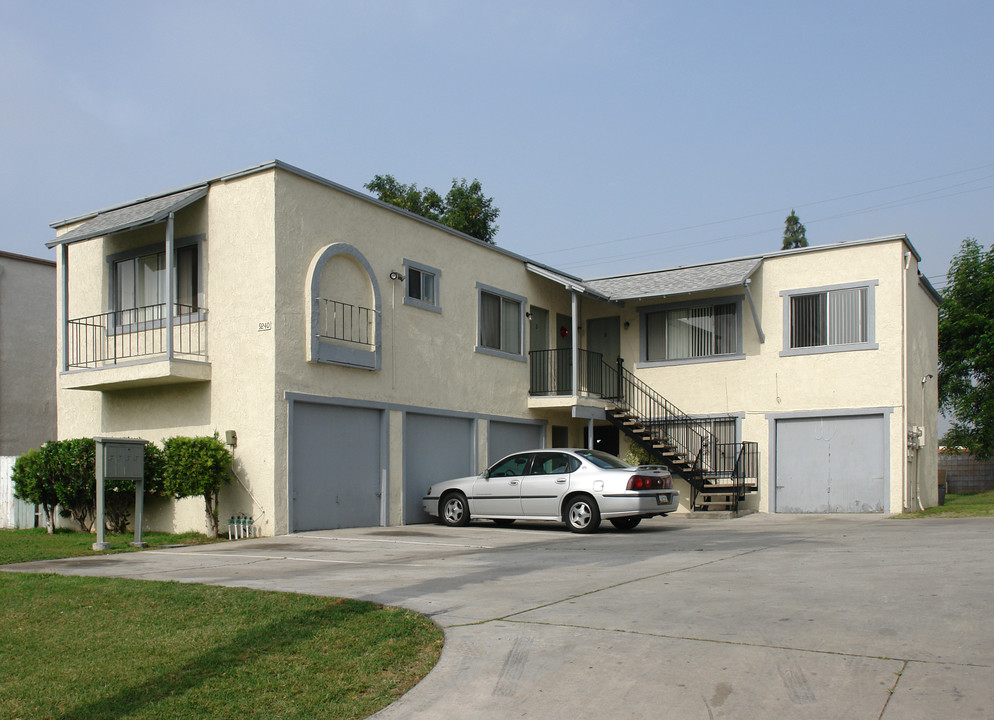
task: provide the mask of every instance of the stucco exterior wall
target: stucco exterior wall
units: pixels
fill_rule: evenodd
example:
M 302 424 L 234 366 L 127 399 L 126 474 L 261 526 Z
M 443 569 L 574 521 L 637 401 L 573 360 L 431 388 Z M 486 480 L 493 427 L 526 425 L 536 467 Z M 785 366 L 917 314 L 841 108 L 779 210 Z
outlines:
M 771 472 L 770 427 L 772 418 L 878 408 L 888 416 L 889 449 L 888 462 L 892 512 L 901 510 L 901 491 L 906 475 L 904 391 L 908 374 L 905 364 L 904 242 L 894 241 L 815 249 L 767 257 L 752 278 L 750 285 L 766 341 L 761 340 L 742 287 L 707 293 L 706 298 L 742 299 L 742 355 L 729 360 L 637 367 L 636 374 L 686 413 L 693 415 L 729 414 L 741 417 L 741 439 L 758 442 L 761 454 L 760 495 L 749 499 L 761 511 L 771 511 L 772 492 L 767 483 Z M 873 283 L 874 306 L 873 321 L 875 348 L 784 356 L 784 292 L 864 282 Z M 917 282 L 913 256 L 907 275 L 914 299 L 907 318 L 913 344 L 914 374 L 928 366 L 935 373 L 935 315 Z M 640 307 L 701 300 L 701 294 L 630 302 L 620 312 L 622 324 L 622 352 L 629 369 L 640 364 Z M 617 313 L 606 306 L 596 309 L 584 318 Z
M 523 298 L 526 311 L 533 303 L 555 312 L 569 312 L 569 296 L 552 282 L 528 272 L 521 261 L 293 173 L 280 172 L 276 181 L 276 314 L 273 325 L 276 352 L 275 373 L 275 484 L 277 509 L 287 504 L 288 411 L 287 392 L 404 407 L 534 420 L 528 408 L 527 320 L 524 324 L 521 359 L 497 357 L 475 351 L 478 343 L 478 282 Z M 335 243 L 353 248 L 372 270 L 368 288 L 356 288 L 354 274 L 336 270 L 331 283 L 323 276 L 320 290 L 332 299 L 360 305 L 371 302 L 373 282 L 378 290 L 381 364 L 377 370 L 306 361 L 309 336 L 308 308 L 311 301 L 309 270 L 322 250 Z M 392 271 L 403 274 L 405 259 L 438 270 L 439 313 L 404 303 L 406 282 L 389 278 Z M 401 423 L 394 417 L 389 426 L 390 522 L 397 522 L 401 512 L 403 476 Z M 477 454 L 482 467 L 486 462 L 486 452 Z M 477 423 L 480 434 L 487 424 Z
M 17 456 L 56 436 L 56 395 L 53 380 L 56 356 L 55 335 L 55 266 L 52 262 L 25 258 L 7 253 L 0 253 L 0 456 Z
M 273 362 L 273 333 L 260 332 L 258 323 L 273 316 L 273 173 L 252 175 L 213 186 L 207 198 L 177 212 L 174 233 L 176 240 L 206 233 L 202 248 L 202 298 L 207 311 L 208 360 L 211 367 L 211 381 L 121 388 L 105 390 L 59 388 L 59 438 L 86 436 L 130 436 L 157 442 L 178 435 L 209 435 L 235 429 L 238 438 L 233 469 L 242 482 L 234 481 L 222 494 L 219 514 L 222 521 L 237 511 L 254 516 L 264 532 L 273 532 L 273 492 L 270 480 L 272 464 Z M 165 243 L 165 223 L 69 246 L 69 318 L 107 312 L 110 308 L 110 269 L 106 258 L 115 253 Z M 176 531 L 205 529 L 203 499 L 192 498 L 178 502 L 154 499 L 145 505 L 150 528 Z M 62 322 L 60 299 L 59 328 Z
M 907 488 L 904 493 L 905 506 L 912 510 L 917 509 L 917 498 L 925 508 L 938 505 L 938 308 L 936 302 L 919 280 L 917 262 L 913 255 L 909 255 L 905 279 L 908 297 L 905 330 L 907 347 L 906 360 L 907 401 L 906 432 L 916 427 L 924 427 L 923 447 L 907 451 Z

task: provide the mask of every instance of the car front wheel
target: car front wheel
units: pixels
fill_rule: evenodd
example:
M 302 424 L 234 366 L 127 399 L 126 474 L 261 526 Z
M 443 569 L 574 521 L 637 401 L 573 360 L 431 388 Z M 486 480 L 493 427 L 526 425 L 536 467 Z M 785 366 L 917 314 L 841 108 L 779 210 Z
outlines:
M 571 531 L 578 533 L 592 533 L 599 527 L 601 518 L 597 505 L 593 498 L 587 495 L 579 495 L 569 501 L 564 512 L 564 520 Z
M 470 519 L 468 504 L 466 497 L 460 493 L 453 493 L 442 499 L 442 511 L 441 516 L 444 523 L 449 526 L 464 526 L 468 524 Z
M 621 518 L 615 518 L 611 519 L 612 525 L 617 529 L 623 531 L 628 531 L 633 529 L 639 525 L 641 518 L 639 517 L 623 517 Z

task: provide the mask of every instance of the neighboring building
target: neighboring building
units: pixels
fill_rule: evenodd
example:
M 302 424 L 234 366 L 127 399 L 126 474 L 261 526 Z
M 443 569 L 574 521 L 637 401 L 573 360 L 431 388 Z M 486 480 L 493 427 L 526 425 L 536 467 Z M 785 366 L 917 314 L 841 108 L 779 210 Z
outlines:
M 686 509 L 730 500 L 710 484 L 735 482 L 748 507 L 765 510 L 901 511 L 915 495 L 915 473 L 934 479 L 920 491 L 925 504 L 935 504 L 935 385 L 919 381 L 936 369 L 936 294 L 917 272 L 918 256 L 904 236 L 784 252 L 725 263 L 585 282 L 279 162 L 271 163 L 54 224 L 59 255 L 59 436 L 137 436 L 158 441 L 173 435 L 217 433 L 234 441 L 236 483 L 222 493 L 221 517 L 240 512 L 254 516 L 266 534 L 338 527 L 422 522 L 421 495 L 437 479 L 474 473 L 508 452 L 526 447 L 593 444 L 623 453 L 634 436 L 692 481 L 700 492 L 684 490 Z M 202 506 L 191 501 L 150 503 L 149 521 L 162 529 L 201 528 Z M 827 436 L 857 443 L 831 447 L 831 473 L 798 466 Z M 838 503 L 840 462 L 859 476 L 853 495 Z M 925 424 L 928 449 L 908 453 L 906 429 Z M 661 407 L 657 393 L 694 416 L 643 409 Z
M 53 375 L 55 369 L 56 329 L 55 304 L 55 262 L 0 251 L 0 527 L 22 527 L 34 525 L 35 513 L 33 507 L 14 499 L 12 485 L 9 480 L 10 470 L 17 456 L 56 437 L 56 393 Z

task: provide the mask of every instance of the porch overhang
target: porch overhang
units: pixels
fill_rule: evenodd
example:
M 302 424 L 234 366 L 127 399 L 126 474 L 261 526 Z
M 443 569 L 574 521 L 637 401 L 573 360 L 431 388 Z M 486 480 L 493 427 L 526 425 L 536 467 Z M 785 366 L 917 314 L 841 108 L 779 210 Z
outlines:
M 142 200 L 100 211 L 77 227 L 59 236 L 45 245 L 50 248 L 83 241 L 144 226 L 151 225 L 166 221 L 171 214 L 205 197 L 208 191 L 207 184 L 154 198 Z M 55 223 L 54 228 L 70 224 L 73 220 Z

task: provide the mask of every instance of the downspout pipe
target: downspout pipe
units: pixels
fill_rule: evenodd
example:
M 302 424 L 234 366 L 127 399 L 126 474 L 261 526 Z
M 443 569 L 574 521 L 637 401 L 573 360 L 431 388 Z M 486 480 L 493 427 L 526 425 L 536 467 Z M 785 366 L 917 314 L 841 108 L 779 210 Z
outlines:
M 744 282 L 743 285 L 748 302 L 751 311 L 761 344 L 765 343 L 765 334 L 763 330 L 757 309 L 750 289 L 751 279 L 747 278 Z

